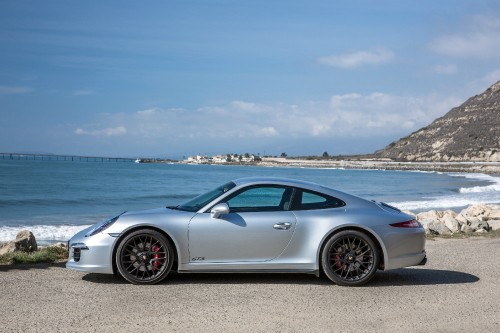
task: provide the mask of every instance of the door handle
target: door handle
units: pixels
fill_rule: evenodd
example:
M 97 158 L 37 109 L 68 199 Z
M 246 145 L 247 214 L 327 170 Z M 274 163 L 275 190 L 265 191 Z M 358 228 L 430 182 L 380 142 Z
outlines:
M 274 224 L 273 228 L 279 230 L 286 230 L 290 229 L 291 225 L 291 223 L 285 222 L 281 223 L 278 223 Z

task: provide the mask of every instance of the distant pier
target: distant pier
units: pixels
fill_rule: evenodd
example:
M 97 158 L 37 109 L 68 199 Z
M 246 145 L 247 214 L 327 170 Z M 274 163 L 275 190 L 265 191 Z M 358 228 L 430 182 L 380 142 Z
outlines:
M 41 154 L 32 154 L 10 153 L 0 153 L 0 159 L 17 160 L 43 160 L 66 161 L 71 161 L 94 162 L 131 162 L 142 161 L 142 159 L 129 158 L 115 157 L 107 157 L 89 156 L 67 155 Z

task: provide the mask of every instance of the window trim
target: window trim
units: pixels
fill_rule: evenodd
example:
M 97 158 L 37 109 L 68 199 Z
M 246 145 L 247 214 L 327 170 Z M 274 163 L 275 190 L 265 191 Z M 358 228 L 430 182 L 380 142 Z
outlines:
M 295 199 L 295 195 L 298 189 L 292 186 L 275 184 L 253 184 L 255 185 L 250 185 L 237 190 L 221 200 L 207 210 L 207 212 L 210 212 L 211 208 L 217 204 L 222 203 L 226 203 L 233 198 L 242 193 L 255 188 L 277 188 L 286 190 L 291 188 L 292 192 L 290 198 L 291 205 L 289 206 L 288 210 L 282 209 L 274 209 L 270 210 L 262 209 L 264 207 L 255 207 L 255 210 L 253 210 L 249 207 L 248 209 L 244 210 L 235 210 L 230 207 L 230 213 L 234 213 L 261 212 L 265 213 L 270 212 L 288 212 L 292 211 L 293 203 Z

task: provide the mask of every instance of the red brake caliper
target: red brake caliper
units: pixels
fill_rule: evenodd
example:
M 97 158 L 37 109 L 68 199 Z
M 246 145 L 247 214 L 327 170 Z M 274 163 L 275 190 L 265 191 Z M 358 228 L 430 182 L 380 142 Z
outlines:
M 154 270 L 157 270 L 159 267 L 160 263 L 158 259 L 159 259 L 160 255 L 157 253 L 155 253 L 153 256 L 153 260 L 154 258 L 152 265 Z M 159 248 L 160 249 L 158 245 L 154 245 L 153 247 L 153 251 L 156 252 L 158 252 Z
M 342 267 L 342 264 L 340 258 L 340 252 L 338 249 L 336 252 L 332 254 L 332 256 L 334 259 L 335 267 L 338 269 Z
M 340 258 L 340 256 L 337 252 L 335 255 L 336 268 L 338 269 L 342 267 L 342 264 Z

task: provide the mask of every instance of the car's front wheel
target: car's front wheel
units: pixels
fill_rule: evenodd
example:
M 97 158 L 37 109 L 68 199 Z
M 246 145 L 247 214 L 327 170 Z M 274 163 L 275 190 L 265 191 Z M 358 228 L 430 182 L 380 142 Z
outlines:
M 328 278 L 338 285 L 347 286 L 358 286 L 366 283 L 373 277 L 377 270 L 380 261 L 378 248 L 369 236 L 361 232 L 353 230 L 346 230 L 333 235 L 327 242 L 324 247 L 322 255 L 322 266 L 324 271 Z
M 116 254 L 116 262 L 119 273 L 128 281 L 134 284 L 154 284 L 159 282 L 167 276 L 171 269 L 174 257 L 172 245 L 165 236 L 157 231 L 148 229 L 138 230 L 129 234 L 120 241 Z

